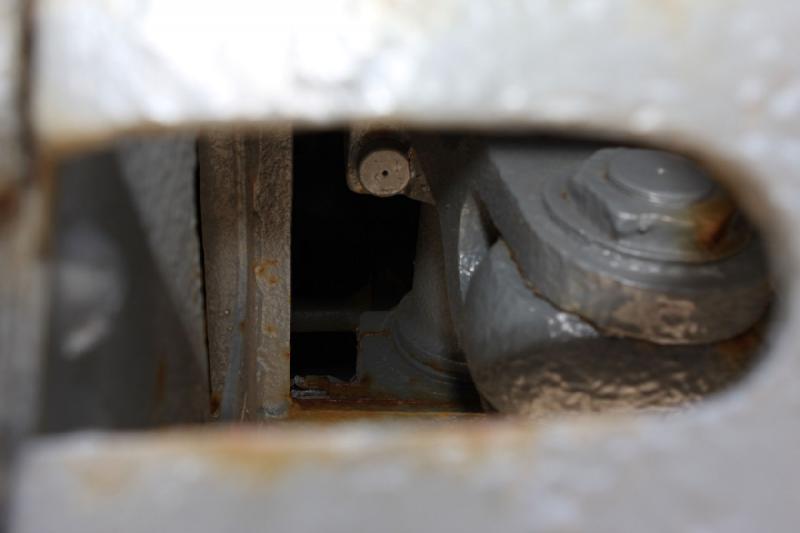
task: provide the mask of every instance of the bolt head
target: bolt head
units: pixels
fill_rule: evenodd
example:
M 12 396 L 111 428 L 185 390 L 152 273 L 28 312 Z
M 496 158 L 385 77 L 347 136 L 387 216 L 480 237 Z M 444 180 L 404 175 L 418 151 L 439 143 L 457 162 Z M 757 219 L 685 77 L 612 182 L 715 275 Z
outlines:
M 587 160 L 579 171 L 569 179 L 565 192 L 571 202 L 562 202 L 562 209 L 555 210 L 566 223 L 611 248 L 638 256 L 657 260 L 703 262 L 727 256 L 739 249 L 748 241 L 749 233 L 729 195 L 715 183 L 701 167 L 689 159 L 662 151 L 620 148 L 601 150 Z

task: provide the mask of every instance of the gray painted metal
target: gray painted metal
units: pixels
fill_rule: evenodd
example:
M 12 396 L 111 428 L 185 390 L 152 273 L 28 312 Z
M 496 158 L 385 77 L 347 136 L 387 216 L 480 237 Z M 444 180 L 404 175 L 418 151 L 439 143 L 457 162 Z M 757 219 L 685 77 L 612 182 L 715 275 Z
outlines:
M 437 402 L 443 406 L 477 406 L 479 401 L 458 341 L 449 307 L 439 217 L 435 206 L 424 204 L 421 208 L 412 289 L 390 313 L 367 313 L 363 315 L 359 327 L 358 381 L 369 384 L 371 390 L 391 397 L 420 402 Z
M 125 139 L 113 148 L 118 155 L 121 175 L 147 239 L 148 245 L 170 298 L 175 306 L 200 368 L 207 374 L 208 357 L 207 353 L 199 234 L 196 191 L 197 161 L 197 141 L 195 136 L 185 135 L 168 136 L 162 135 L 155 138 Z
M 588 144 L 520 137 L 502 140 L 420 137 L 415 141 L 440 211 L 442 233 L 420 232 L 420 239 L 444 238 L 444 247 L 456 256 L 438 262 L 439 278 L 428 275 L 423 279 L 438 281 L 438 291 L 418 284 L 394 314 L 400 318 L 392 332 L 407 345 L 433 345 L 431 339 L 450 343 L 450 353 L 466 352 L 470 372 L 483 396 L 499 411 L 540 417 L 562 412 L 668 408 L 690 403 L 737 380 L 752 361 L 760 335 L 745 333 L 763 316 L 770 298 L 763 255 L 748 226 L 739 221 L 729 198 L 688 160 L 653 150 L 601 149 Z M 460 338 L 434 325 L 456 315 Z M 715 241 L 695 243 L 707 220 L 715 229 Z M 466 301 L 457 295 L 449 299 L 452 312 L 434 303 L 448 301 L 445 286 L 468 294 Z M 650 291 L 658 312 L 643 312 L 644 291 Z M 609 328 L 608 318 L 627 321 L 628 330 Z M 709 300 L 725 298 L 728 306 L 707 307 Z M 651 341 L 695 346 L 660 348 Z M 652 342 L 640 342 L 611 338 L 624 335 Z M 428 364 L 443 367 L 441 360 L 428 355 Z M 674 313 L 675 303 L 680 303 L 687 316 Z M 625 224 L 635 218 L 634 236 Z M 424 310 L 437 309 L 435 320 Z M 708 343 L 737 338 L 721 345 Z M 436 350 L 417 350 L 426 355 Z
M 725 531 L 795 531 L 800 507 L 799 417 L 800 265 L 800 214 L 799 101 L 800 3 L 789 0 L 631 2 L 627 0 L 486 2 L 461 0 L 390 2 L 357 1 L 228 2 L 223 13 L 215 1 L 136 2 L 85 0 L 44 0 L 37 2 L 36 84 L 33 88 L 37 136 L 49 146 L 107 138 L 129 129 L 182 127 L 203 123 L 288 119 L 329 125 L 338 120 L 397 119 L 418 125 L 492 125 L 604 132 L 687 150 L 722 176 L 765 235 L 782 302 L 766 358 L 741 385 L 679 417 L 603 417 L 534 423 L 510 420 L 475 426 L 369 424 L 245 432 L 180 432 L 139 435 L 84 434 L 30 442 L 21 461 L 13 514 L 15 531 L 137 531 L 158 529 L 214 531 L 229 527 L 233 515 L 239 529 L 284 531 L 425 528 L 446 531 Z M 13 266 L 30 271 L 36 264 L 31 255 L 17 254 Z
M 656 262 L 704 263 L 725 259 L 742 249 L 750 239 L 752 231 L 742 218 L 730 196 L 694 163 L 687 158 L 661 151 L 625 148 L 598 151 L 585 161 L 574 175 L 551 181 L 543 192 L 545 205 L 550 216 L 588 242 L 618 253 Z M 530 168 L 530 176 L 535 180 L 539 169 Z
M 424 353 L 414 339 L 399 337 L 396 332 L 397 326 L 391 312 L 366 312 L 361 317 L 358 330 L 359 355 L 356 381 L 367 385 L 371 396 L 376 399 L 379 406 L 382 400 L 388 408 L 415 408 L 443 412 L 476 409 L 481 404 L 474 386 L 453 368 L 453 362 L 442 358 L 440 354 Z M 462 361 L 460 367 L 465 368 Z
M 699 344 L 721 341 L 744 332 L 763 315 L 771 297 L 764 256 L 758 239 L 751 238 L 746 224 L 726 224 L 739 218 L 721 191 L 687 205 L 658 205 L 625 193 L 603 178 L 617 159 L 631 152 L 603 149 L 587 159 L 566 159 L 556 151 L 529 149 L 513 142 L 493 145 L 486 150 L 488 160 L 475 178 L 476 187 L 498 231 L 511 248 L 519 266 L 532 288 L 563 310 L 580 315 L 607 334 L 637 338 L 663 344 Z
M 46 363 L 40 390 L 41 431 L 69 431 L 81 428 L 129 429 L 208 420 L 208 387 L 205 351 L 198 354 L 179 302 L 173 299 L 176 281 L 157 259 L 151 233 L 143 225 L 127 180 L 148 180 L 147 173 L 169 178 L 170 185 L 161 189 L 174 213 L 193 214 L 193 205 L 177 192 L 192 185 L 194 151 L 182 154 L 179 149 L 164 162 L 161 158 L 179 148 L 180 142 L 153 140 L 119 149 L 101 150 L 62 162 L 56 170 L 60 193 L 54 196 L 51 248 L 52 302 L 47 316 Z M 160 229 L 162 235 L 181 231 L 181 223 Z M 199 258 L 189 253 L 182 262 L 190 265 Z M 153 202 L 151 217 L 159 216 L 158 204 Z M 180 295 L 200 305 L 190 292 Z M 180 175 L 188 171 L 188 182 Z
M 413 288 L 392 312 L 392 332 L 397 342 L 406 348 L 409 353 L 422 364 L 438 371 L 468 379 L 468 372 L 460 349 L 449 309 L 439 217 L 434 206 L 422 205 L 420 211 L 420 218 L 417 236 L 418 241 L 414 265 Z
M 607 337 L 577 315 L 567 313 L 535 295 L 523 279 L 508 247 L 502 240 L 496 243 L 478 268 L 470 287 L 466 304 L 464 349 L 471 374 L 482 395 L 497 411 L 535 418 L 550 418 L 568 413 L 663 411 L 685 408 L 737 382 L 753 364 L 755 354 L 762 346 L 763 331 L 761 327 L 727 343 L 698 346 L 659 346 L 649 342 Z

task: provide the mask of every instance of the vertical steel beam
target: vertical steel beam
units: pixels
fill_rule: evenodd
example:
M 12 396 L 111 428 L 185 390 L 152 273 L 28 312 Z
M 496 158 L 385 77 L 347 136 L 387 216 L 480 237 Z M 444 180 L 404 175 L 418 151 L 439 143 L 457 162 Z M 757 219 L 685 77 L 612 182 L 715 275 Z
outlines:
M 213 133 L 200 143 L 199 155 L 201 223 L 204 252 L 212 406 L 217 417 L 225 419 L 257 419 L 285 416 L 289 406 L 290 264 L 291 202 L 292 192 L 292 143 L 290 131 L 273 131 L 269 133 L 244 134 Z

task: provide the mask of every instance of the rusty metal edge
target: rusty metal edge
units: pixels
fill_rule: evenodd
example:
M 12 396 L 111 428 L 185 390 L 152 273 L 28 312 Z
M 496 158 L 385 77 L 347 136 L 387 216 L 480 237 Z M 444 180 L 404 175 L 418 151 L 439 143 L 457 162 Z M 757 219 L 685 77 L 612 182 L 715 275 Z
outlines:
M 285 416 L 289 406 L 290 251 L 292 179 L 292 137 L 288 129 L 266 133 L 216 133 L 206 136 L 199 145 L 200 207 L 205 269 L 205 285 L 209 348 L 212 409 L 223 420 L 243 419 L 250 420 Z

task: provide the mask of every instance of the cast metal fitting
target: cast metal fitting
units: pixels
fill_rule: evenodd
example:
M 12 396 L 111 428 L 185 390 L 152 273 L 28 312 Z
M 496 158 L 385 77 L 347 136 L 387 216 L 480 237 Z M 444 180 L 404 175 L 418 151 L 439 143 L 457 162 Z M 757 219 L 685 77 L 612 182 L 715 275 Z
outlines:
M 368 152 L 361 160 L 358 166 L 358 178 L 364 189 L 375 196 L 388 197 L 401 193 L 406 189 L 411 179 L 411 171 L 407 155 L 399 150 L 390 148 L 382 148 Z

